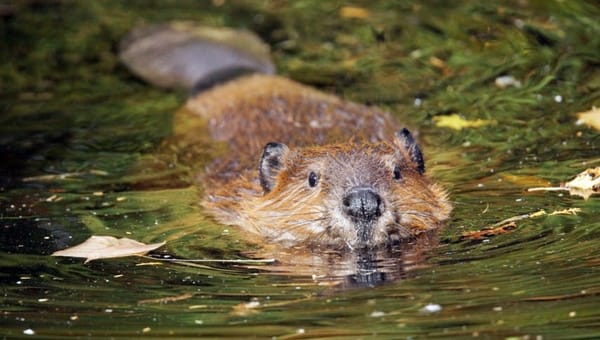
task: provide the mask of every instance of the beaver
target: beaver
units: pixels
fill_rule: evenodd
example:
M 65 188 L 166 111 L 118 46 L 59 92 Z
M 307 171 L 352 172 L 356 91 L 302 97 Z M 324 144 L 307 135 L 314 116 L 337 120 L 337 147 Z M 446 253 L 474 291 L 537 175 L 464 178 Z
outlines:
M 398 243 L 442 226 L 452 210 L 446 192 L 426 175 L 424 158 L 421 149 L 408 129 L 400 127 L 388 112 L 376 108 L 347 101 L 271 73 L 263 54 L 257 62 L 248 62 L 243 58 L 258 59 L 235 49 L 228 49 L 228 42 L 210 40 L 176 26 L 162 25 L 133 34 L 138 39 L 143 36 L 145 48 L 135 53 L 136 41 L 130 37 L 121 55 L 129 54 L 124 62 L 134 71 L 150 64 L 145 59 L 160 55 L 158 65 L 194 63 L 199 57 L 197 51 L 218 45 L 228 57 L 223 59 L 233 60 L 231 54 L 244 60 L 201 71 L 202 76 L 185 75 L 184 85 L 198 84 L 183 109 L 186 114 L 205 119 L 210 138 L 227 146 L 227 152 L 210 163 L 201 177 L 205 189 L 201 203 L 208 214 L 221 224 L 237 226 L 269 243 L 276 243 L 286 247 L 293 246 L 323 247 L 338 249 L 372 248 Z M 175 40 L 187 42 L 174 48 L 165 43 L 149 44 L 159 34 L 163 36 L 185 36 Z M 170 58 L 169 49 L 177 51 L 178 58 Z M 169 69 L 182 69 L 182 65 L 170 65 Z M 149 45 L 160 52 L 148 51 Z M 182 58 L 189 51 L 190 58 Z M 171 76 L 168 86 L 173 84 Z

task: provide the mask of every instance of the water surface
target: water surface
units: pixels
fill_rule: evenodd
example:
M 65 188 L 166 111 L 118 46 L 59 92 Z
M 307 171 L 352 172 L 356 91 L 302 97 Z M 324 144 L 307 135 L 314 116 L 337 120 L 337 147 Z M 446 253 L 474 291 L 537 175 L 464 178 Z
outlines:
M 527 187 L 560 184 L 588 167 L 600 166 L 599 132 L 576 123 L 576 113 L 600 106 L 600 9 L 593 1 L 514 1 L 479 4 L 468 2 L 354 2 L 358 9 L 343 12 L 344 3 L 313 1 L 260 1 L 82 2 L 52 1 L 0 4 L 0 151 L 3 163 L 0 167 L 0 277 L 3 296 L 0 332 L 5 338 L 34 335 L 49 338 L 72 336 L 112 337 L 155 336 L 294 338 L 330 337 L 335 338 L 600 338 L 600 202 L 597 197 L 586 200 L 563 193 L 527 193 Z M 347 273 L 348 268 L 258 265 L 165 263 L 146 258 L 107 259 L 83 263 L 82 259 L 48 257 L 51 252 L 79 243 L 91 235 L 128 237 L 144 242 L 168 242 L 157 254 L 190 259 L 239 259 L 259 250 L 233 228 L 213 224 L 197 204 L 202 188 L 194 185 L 194 174 L 212 154 L 203 140 L 192 146 L 173 139 L 174 113 L 184 101 L 187 93 L 154 89 L 129 74 L 116 58 L 118 40 L 135 25 L 168 20 L 194 20 L 213 26 L 243 27 L 256 32 L 271 45 L 279 73 L 347 99 L 380 106 L 419 133 L 430 174 L 449 189 L 455 209 L 448 227 L 438 234 L 438 245 L 409 260 L 378 264 L 389 270 L 384 280 Z M 550 211 L 579 208 L 578 215 L 558 215 L 524 219 L 509 233 L 479 240 L 467 240 L 461 236 L 511 217 L 543 210 Z M 460 130 L 436 127 L 434 118 L 455 113 L 467 119 L 495 120 L 497 124 Z M 513 75 L 521 87 L 498 88 L 494 83 L 497 76 Z

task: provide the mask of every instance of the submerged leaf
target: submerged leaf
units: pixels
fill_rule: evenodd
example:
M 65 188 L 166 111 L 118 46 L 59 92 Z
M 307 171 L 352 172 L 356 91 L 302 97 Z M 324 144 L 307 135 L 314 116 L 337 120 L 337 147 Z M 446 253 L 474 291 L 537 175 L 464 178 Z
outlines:
M 516 175 L 509 173 L 504 174 L 500 174 L 502 179 L 521 186 L 548 186 L 552 184 L 548 181 L 537 176 L 523 175 Z
M 497 121 L 493 120 L 484 120 L 480 119 L 474 120 L 467 120 L 463 118 L 458 114 L 435 117 L 433 119 L 437 127 L 444 127 L 453 129 L 460 130 L 464 128 L 474 128 L 483 126 L 488 125 L 495 125 Z
M 80 244 L 66 249 L 54 252 L 51 256 L 79 257 L 86 258 L 86 262 L 99 259 L 123 257 L 135 255 L 143 255 L 148 252 L 163 246 L 166 242 L 157 243 L 148 245 L 137 241 L 126 238 L 122 238 L 118 239 L 111 236 L 92 236 Z

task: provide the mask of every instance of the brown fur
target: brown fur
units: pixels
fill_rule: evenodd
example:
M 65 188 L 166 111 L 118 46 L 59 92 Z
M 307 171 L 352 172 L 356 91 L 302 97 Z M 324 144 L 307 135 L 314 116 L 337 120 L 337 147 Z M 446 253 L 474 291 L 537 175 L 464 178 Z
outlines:
M 228 145 L 228 154 L 215 160 L 208 168 L 206 174 L 206 194 L 202 204 L 220 223 L 239 226 L 270 241 L 291 245 L 305 244 L 352 248 L 359 243 L 355 229 L 340 210 L 342 196 L 350 187 L 365 184 L 377 189 L 383 200 L 384 211 L 367 246 L 379 245 L 413 236 L 423 231 L 437 228 L 447 219 L 451 209 L 443 190 L 419 172 L 406 147 L 394 134 L 399 128 L 389 114 L 378 109 L 345 101 L 277 76 L 255 75 L 236 80 L 210 90 L 190 99 L 185 108 L 188 112 L 206 119 L 211 137 Z M 258 181 L 258 164 L 264 145 L 274 140 L 288 145 L 272 191 L 265 192 Z M 310 188 L 306 178 L 311 171 L 319 174 L 318 186 Z M 394 180 L 393 173 L 395 165 L 401 169 L 402 179 Z

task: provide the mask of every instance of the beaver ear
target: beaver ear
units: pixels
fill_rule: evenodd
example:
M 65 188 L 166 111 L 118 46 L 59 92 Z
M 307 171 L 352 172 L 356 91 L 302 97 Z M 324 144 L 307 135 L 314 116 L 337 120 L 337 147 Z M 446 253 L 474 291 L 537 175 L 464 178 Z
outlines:
M 425 168 L 424 159 L 420 148 L 416 142 L 408 129 L 404 128 L 395 133 L 395 138 L 394 142 L 400 147 L 408 151 L 411 160 L 417 165 L 417 169 L 420 174 L 422 174 L 425 172 Z
M 289 149 L 285 144 L 280 143 L 270 142 L 265 145 L 259 165 L 259 175 L 260 183 L 265 193 L 269 192 L 276 186 L 276 177 L 283 165 L 284 156 L 286 155 Z

